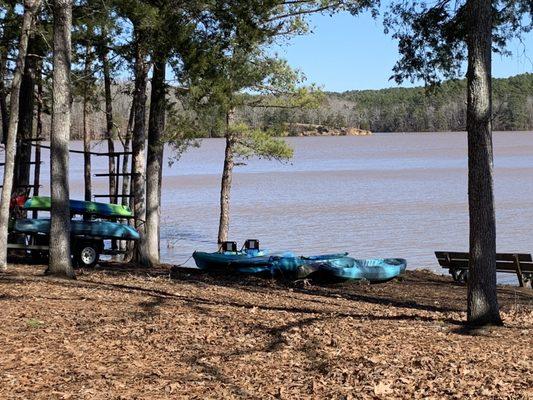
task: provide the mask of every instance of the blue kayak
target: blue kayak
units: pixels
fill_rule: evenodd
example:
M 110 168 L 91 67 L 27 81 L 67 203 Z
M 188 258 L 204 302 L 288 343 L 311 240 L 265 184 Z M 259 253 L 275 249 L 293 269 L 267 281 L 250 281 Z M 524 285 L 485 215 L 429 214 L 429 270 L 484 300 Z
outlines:
M 140 239 L 139 233 L 132 227 L 128 225 L 106 221 L 93 221 L 71 220 L 71 234 L 77 236 L 84 236 L 105 239 L 136 240 Z M 15 221 L 13 227 L 13 231 L 29 234 L 49 234 L 50 230 L 50 219 L 20 219 Z
M 246 274 L 265 274 L 273 276 L 282 276 L 302 278 L 318 270 L 319 266 L 324 262 L 345 257 L 348 253 L 322 255 L 307 257 L 297 256 L 290 252 L 269 255 L 262 251 L 241 251 L 237 252 L 217 252 L 213 253 L 199 252 L 194 252 L 193 257 L 198 268 L 206 270 L 223 270 L 236 272 Z
M 400 275 L 406 270 L 407 262 L 405 259 L 396 258 L 382 259 L 356 259 L 349 257 L 343 257 L 322 262 L 319 266 L 319 270 L 327 276 L 335 277 L 340 279 L 359 280 L 365 279 L 371 282 L 383 282 L 388 281 Z

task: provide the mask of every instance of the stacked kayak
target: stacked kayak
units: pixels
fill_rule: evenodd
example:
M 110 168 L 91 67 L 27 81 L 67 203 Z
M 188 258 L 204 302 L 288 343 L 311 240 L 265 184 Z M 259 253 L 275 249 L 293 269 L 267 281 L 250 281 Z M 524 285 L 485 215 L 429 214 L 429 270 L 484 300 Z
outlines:
M 76 214 L 85 215 L 90 214 L 98 217 L 109 218 L 129 218 L 133 217 L 133 213 L 129 207 L 123 205 L 77 200 L 70 200 L 69 203 L 71 213 Z M 34 196 L 26 201 L 24 205 L 25 210 L 45 211 L 49 211 L 51 207 L 51 198 L 44 196 Z
M 321 264 L 320 269 L 326 276 L 348 280 L 360 280 L 364 279 L 373 282 L 386 282 L 396 277 L 405 272 L 407 264 L 406 260 L 398 258 L 380 259 L 356 259 L 349 257 L 333 259 Z
M 93 221 L 71 220 L 71 234 L 77 236 L 84 236 L 104 239 L 137 240 L 140 238 L 139 234 L 135 229 L 128 225 L 106 221 Z M 50 230 L 50 219 L 19 219 L 14 222 L 13 231 L 26 234 L 49 234 Z

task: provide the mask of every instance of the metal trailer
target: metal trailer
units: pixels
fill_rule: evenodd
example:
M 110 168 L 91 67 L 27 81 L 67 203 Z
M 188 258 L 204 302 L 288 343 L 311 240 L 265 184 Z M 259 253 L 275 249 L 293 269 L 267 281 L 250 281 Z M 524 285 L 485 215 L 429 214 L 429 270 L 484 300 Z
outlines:
M 101 255 L 115 255 L 126 254 L 127 251 L 118 250 L 106 247 L 106 241 L 112 240 L 101 237 L 73 235 L 71 238 L 71 252 L 74 266 L 81 268 L 93 268 L 98 262 Z M 27 255 L 30 255 L 33 259 L 45 262 L 48 258 L 50 236 L 46 234 L 10 233 L 10 239 L 7 244 L 8 249 L 25 251 Z

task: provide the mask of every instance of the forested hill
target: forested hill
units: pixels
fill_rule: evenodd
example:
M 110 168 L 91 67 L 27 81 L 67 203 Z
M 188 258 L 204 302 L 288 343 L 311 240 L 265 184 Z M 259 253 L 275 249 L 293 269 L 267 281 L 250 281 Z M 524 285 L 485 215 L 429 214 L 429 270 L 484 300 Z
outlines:
M 464 131 L 466 127 L 466 80 L 444 82 L 440 87 L 429 93 L 423 87 L 409 88 L 394 88 L 378 90 L 349 91 L 341 93 L 328 92 L 322 105 L 317 109 L 300 110 L 287 108 L 246 108 L 237 110 L 238 118 L 254 127 L 265 128 L 276 128 L 282 134 L 297 134 L 292 124 L 307 124 L 328 128 L 357 128 L 378 132 Z M 528 73 L 504 79 L 494 79 L 494 130 L 533 130 L 533 73 Z M 113 105 L 115 124 L 119 132 L 125 133 L 131 103 L 127 94 L 131 89 L 131 82 L 121 82 L 114 87 Z M 89 131 L 93 133 L 93 137 L 101 137 L 105 132 L 105 120 L 103 96 L 99 96 L 88 122 Z M 78 95 L 73 104 L 72 139 L 82 138 L 82 100 Z M 169 90 L 170 103 L 174 104 L 172 112 L 179 114 L 187 111 L 177 106 L 173 90 Z M 207 135 L 212 137 L 221 136 L 222 132 L 214 129 Z M 44 125 L 45 134 L 48 135 L 49 119 Z M 204 131 L 198 136 L 207 136 Z
M 406 88 L 395 88 L 376 90 L 349 91 L 341 93 L 327 93 L 327 102 L 318 110 L 308 110 L 296 112 L 292 110 L 272 110 L 264 112 L 262 124 L 269 125 L 283 123 L 300 123 L 315 124 L 336 127 L 355 127 L 370 130 L 374 132 L 441 131 L 460 131 L 466 129 L 466 80 L 446 81 L 429 94 L 424 87 Z M 494 130 L 533 130 L 533 73 L 527 73 L 508 78 L 493 80 L 494 102 Z

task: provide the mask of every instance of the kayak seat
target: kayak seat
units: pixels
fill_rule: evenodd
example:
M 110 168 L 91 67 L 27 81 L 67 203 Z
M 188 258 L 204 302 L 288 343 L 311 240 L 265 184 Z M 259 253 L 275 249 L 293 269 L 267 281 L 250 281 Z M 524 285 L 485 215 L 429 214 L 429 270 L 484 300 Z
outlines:
M 237 242 L 233 241 L 225 241 L 220 243 L 220 247 L 219 252 L 224 253 L 230 252 L 231 253 L 237 253 Z
M 259 241 L 255 239 L 247 239 L 244 243 L 244 249 L 248 251 L 249 250 L 255 250 L 259 251 L 260 248 Z

